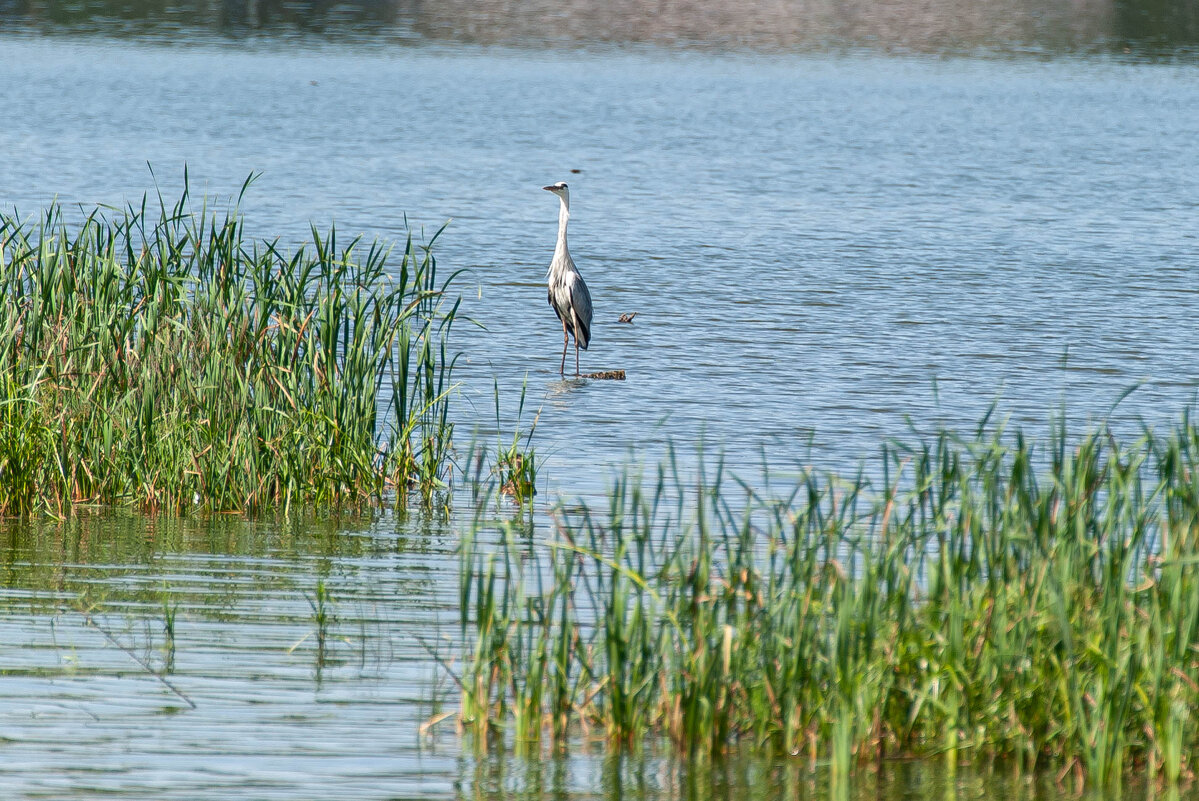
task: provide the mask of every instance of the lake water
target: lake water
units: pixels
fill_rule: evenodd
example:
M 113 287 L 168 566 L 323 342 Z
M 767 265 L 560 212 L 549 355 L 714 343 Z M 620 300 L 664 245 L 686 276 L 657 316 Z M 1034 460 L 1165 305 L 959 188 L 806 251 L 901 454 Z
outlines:
M 262 172 L 243 205 L 251 229 L 299 242 L 310 224 L 389 239 L 450 224 L 436 247 L 442 271 L 465 269 L 457 283 L 474 326 L 459 322 L 459 440 L 494 436 L 493 382 L 499 382 L 506 432 L 527 381 L 525 424 L 541 409 L 535 443 L 542 466 L 539 515 L 556 496 L 598 498 L 610 476 L 630 460 L 655 461 L 670 441 L 689 451 L 701 437 L 742 472 L 813 462 L 848 470 L 906 429 L 972 425 L 994 401 L 1014 422 L 1038 431 L 1057 408 L 1079 423 L 1104 416 L 1125 389 L 1140 385 L 1112 414 L 1121 431 L 1175 420 L 1199 387 L 1199 68 L 1183 9 L 1169 36 L 1147 35 L 1124 54 L 1120 8 L 1093 2 L 1083 14 L 1008 16 L 1012 30 L 972 18 L 884 27 L 871 17 L 807 27 L 766 14 L 747 28 L 687 13 L 622 32 L 619 13 L 588 17 L 579 3 L 549 28 L 533 3 L 517 14 L 370 6 L 322 37 L 258 29 L 43 20 L 33 11 L 0 14 L 0 205 L 32 217 L 53 198 L 87 207 L 137 201 L 156 179 L 168 199 L 178 192 L 186 163 L 195 190 L 228 199 L 251 171 Z M 0 794 L 7 798 L 436 798 L 805 797 L 823 793 L 819 778 L 747 757 L 710 770 L 651 754 L 621 761 L 589 749 L 554 759 L 475 758 L 446 721 L 422 738 L 417 727 L 456 696 L 421 644 L 457 633 L 456 537 L 469 512 L 460 517 L 299 523 L 147 520 L 118 514 L 0 528 Z M 539 187 L 559 179 L 572 185 L 571 250 L 595 298 L 596 320 L 583 371 L 625 369 L 624 383 L 560 380 L 560 328 L 545 300 L 544 273 L 554 246 L 558 201 Z M 950 780 L 925 765 L 862 780 L 868 797 L 1054 796 L 1055 788 L 988 774 Z M 311 606 L 323 581 L 335 616 L 321 660 Z M 162 623 L 174 611 L 173 692 L 136 663 L 161 666 L 171 653 Z

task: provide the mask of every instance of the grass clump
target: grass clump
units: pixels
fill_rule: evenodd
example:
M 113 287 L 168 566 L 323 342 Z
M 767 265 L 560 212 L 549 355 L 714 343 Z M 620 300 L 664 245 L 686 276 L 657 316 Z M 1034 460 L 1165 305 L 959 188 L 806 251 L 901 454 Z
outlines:
M 519 504 L 531 499 L 536 493 L 536 479 L 537 473 L 536 454 L 531 444 L 540 414 L 538 412 L 524 437 L 522 446 L 520 424 L 524 411 L 527 389 L 527 380 L 522 386 L 516 414 L 516 421 L 511 442 L 505 445 L 502 435 L 498 433 L 496 460 L 492 471 L 498 483 L 500 493 L 511 497 Z M 501 430 L 500 395 L 497 381 L 494 391 L 497 431 Z
M 1135 769 L 1173 783 L 1193 776 L 1199 742 L 1199 429 L 1185 416 L 1173 431 L 1122 444 L 1105 428 L 1071 442 L 1062 426 L 1041 442 L 994 432 L 961 439 L 947 432 L 914 446 L 886 446 L 874 481 L 804 471 L 786 498 L 764 497 L 718 470 L 692 487 L 669 463 L 650 482 L 627 476 L 612 488 L 608 510 L 561 512 L 549 541 L 509 536 L 490 541 L 480 528 L 462 544 L 462 626 L 470 644 L 462 678 L 462 720 L 477 731 L 505 731 L 524 747 L 599 730 L 612 744 L 633 744 L 651 734 L 666 736 L 686 755 L 719 753 L 746 743 L 829 765 L 833 781 L 846 781 L 856 763 L 895 755 L 943 758 L 951 770 L 961 761 L 1004 760 L 1106 786 Z
M 380 243 L 339 242 L 334 229 L 286 253 L 276 241 L 249 241 L 236 206 L 226 214 L 191 207 L 186 186 L 175 205 L 131 206 L 121 211 L 96 209 L 75 225 L 56 203 L 32 224 L 0 214 L 0 515 L 46 510 L 63 515 L 74 503 L 102 503 L 176 512 L 191 507 L 250 512 L 270 507 L 347 507 L 373 503 L 393 491 L 402 499 L 415 487 L 429 497 L 446 475 L 452 427 L 446 413 L 453 360 L 447 356 L 447 339 L 456 309 L 442 304 L 449 280 L 439 284 L 432 250 L 408 240 L 398 253 Z

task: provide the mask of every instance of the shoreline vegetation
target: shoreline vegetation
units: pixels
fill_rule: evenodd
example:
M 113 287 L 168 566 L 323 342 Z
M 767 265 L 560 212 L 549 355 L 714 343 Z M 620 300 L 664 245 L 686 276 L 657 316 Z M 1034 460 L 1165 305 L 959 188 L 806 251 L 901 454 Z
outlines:
M 195 509 L 244 512 L 359 507 L 392 499 L 402 504 L 413 489 L 427 501 L 447 480 L 453 425 L 447 413 L 453 363 L 447 344 L 458 303 L 445 300 L 453 276 L 439 282 L 431 243 L 419 245 L 409 236 L 397 253 L 381 243 L 339 242 L 337 232 L 312 229 L 311 240 L 293 251 L 281 250 L 278 241 L 249 241 L 238 208 L 254 176 L 247 179 L 230 211 L 222 213 L 191 204 L 185 171 L 182 195 L 171 206 L 159 197 L 121 210 L 96 209 L 74 224 L 56 203 L 31 222 L 0 214 L 0 515 L 43 512 L 61 516 L 79 504 L 117 505 L 174 513 Z
M 940 759 L 952 773 L 958 764 L 1009 764 L 1029 773 L 1047 771 L 1076 787 L 1114 785 L 1140 775 L 1171 786 L 1194 780 L 1199 740 L 1199 431 L 1187 414 L 1171 431 L 1122 443 L 1104 426 L 1077 438 L 1061 424 L 1042 442 L 982 426 L 968 439 L 946 432 L 912 445 L 890 443 L 882 453 L 878 482 L 806 471 L 785 497 L 765 497 L 720 467 L 699 480 L 681 479 L 672 459 L 648 476 L 627 474 L 613 486 L 607 510 L 559 506 L 547 535 L 521 520 L 497 525 L 480 517 L 462 546 L 460 591 L 464 653 L 452 663 L 461 698 L 459 721 L 480 745 L 532 752 L 595 737 L 622 748 L 661 736 L 690 759 L 746 747 L 826 767 L 834 784 L 847 782 L 857 769 L 890 757 Z
M 1192 58 L 1199 43 L 1199 22 L 1189 0 L 1076 0 L 1068 5 L 1052 0 L 941 0 L 935 3 L 895 0 L 882 10 L 874 0 L 795 0 L 786 4 L 759 0 L 739 4 L 735 14 L 720 0 L 690 0 L 663 8 L 588 0 L 501 2 L 497 0 L 449 0 L 439 3 L 414 3 L 407 0 L 364 0 L 351 4 L 297 4 L 279 0 L 156 0 L 97 0 L 75 7 L 43 0 L 27 0 L 0 8 L 0 21 L 6 29 L 42 35 L 60 33 L 104 33 L 121 37 L 198 35 L 238 42 L 249 31 L 265 37 L 303 36 L 361 43 L 396 41 L 456 45 L 574 48 L 608 45 L 680 49 L 811 53 L 874 52 L 920 54 L 1047 54 L 1100 55 L 1107 53 Z

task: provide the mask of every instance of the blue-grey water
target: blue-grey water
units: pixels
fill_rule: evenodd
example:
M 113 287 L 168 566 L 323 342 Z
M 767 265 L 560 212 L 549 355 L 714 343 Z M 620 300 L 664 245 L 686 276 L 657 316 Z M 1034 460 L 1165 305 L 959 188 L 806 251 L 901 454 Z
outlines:
M 53 199 L 87 208 L 136 202 L 157 183 L 168 199 L 179 193 L 185 164 L 195 192 L 227 201 L 250 172 L 261 173 L 242 204 L 251 230 L 300 242 L 311 224 L 389 240 L 447 225 L 434 251 L 464 296 L 457 415 L 462 448 L 475 430 L 494 435 L 493 382 L 498 382 L 506 432 L 527 381 L 526 427 L 536 412 L 542 509 L 556 497 L 595 496 L 628 460 L 654 461 L 669 441 L 689 450 L 701 437 L 744 472 L 811 462 L 850 470 L 891 435 L 975 423 L 991 405 L 1035 431 L 1059 408 L 1078 424 L 1105 416 L 1127 388 L 1140 385 L 1111 415 L 1121 430 L 1175 421 L 1199 385 L 1199 60 L 1111 47 L 1015 48 L 860 47 L 682 47 L 647 36 L 632 45 L 562 42 L 543 30 L 483 35 L 523 20 L 515 17 L 424 41 L 416 34 L 369 39 L 213 35 L 209 30 L 117 37 L 87 31 L 45 36 L 24 20 L 19 34 L 0 32 L 0 207 L 33 217 Z M 474 758 L 447 719 L 422 736 L 419 724 L 457 703 L 452 687 L 422 646 L 457 632 L 456 536 L 469 511 L 433 523 L 394 518 L 323 524 L 169 521 L 103 515 L 67 523 L 4 523 L 0 533 L 0 796 L 6 798 L 293 799 L 680 797 L 689 794 L 820 795 L 786 765 L 735 763 L 718 779 L 650 753 L 630 766 L 587 748 L 560 760 Z M 560 328 L 545 300 L 544 273 L 554 246 L 558 201 L 539 187 L 560 179 L 572 186 L 571 250 L 595 298 L 596 320 L 583 371 L 625 369 L 626 382 L 560 380 Z M 925 775 L 917 782 L 898 769 L 872 791 L 891 798 L 959 794 L 1035 797 L 1039 785 Z M 318 580 L 330 590 L 335 618 L 321 664 L 313 619 Z M 176 618 L 170 688 L 149 674 L 168 660 L 167 614 Z M 1096 41 L 1081 22 L 1070 41 Z

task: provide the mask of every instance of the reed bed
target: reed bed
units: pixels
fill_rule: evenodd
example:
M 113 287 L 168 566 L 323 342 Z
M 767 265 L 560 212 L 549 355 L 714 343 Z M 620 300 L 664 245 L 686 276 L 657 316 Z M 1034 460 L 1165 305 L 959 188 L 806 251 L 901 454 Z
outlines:
M 414 489 L 428 498 L 445 482 L 453 427 L 447 415 L 452 366 L 446 343 L 457 306 L 448 301 L 431 249 L 408 238 L 401 249 L 355 239 L 342 245 L 334 228 L 287 252 L 275 241 L 250 241 L 238 208 L 250 180 L 230 212 L 193 208 L 186 183 L 174 205 L 146 203 L 121 210 L 97 209 L 75 224 L 57 203 L 31 223 L 0 214 L 0 515 L 47 511 L 61 515 L 80 503 L 114 504 L 177 512 L 196 507 L 221 511 L 362 506 L 392 497 L 404 500 Z
M 690 758 L 747 747 L 800 757 L 844 783 L 857 764 L 892 757 L 937 757 L 948 765 L 999 760 L 1030 770 L 1053 770 L 1063 780 L 1107 785 L 1136 770 L 1173 784 L 1194 776 L 1199 725 L 1199 431 L 1187 415 L 1170 431 L 1122 443 L 1105 427 L 1071 439 L 1062 424 L 1038 441 L 997 430 L 961 438 L 947 431 L 913 445 L 887 444 L 875 469 L 848 480 L 806 469 L 785 497 L 765 497 L 716 466 L 695 480 L 681 478 L 672 459 L 650 476 L 626 475 L 614 484 L 606 511 L 558 508 L 553 534 L 537 538 L 520 525 L 478 522 L 460 552 L 462 623 L 467 652 L 460 672 L 461 721 L 484 742 L 504 742 L 527 750 L 599 735 L 617 748 L 662 736 Z

